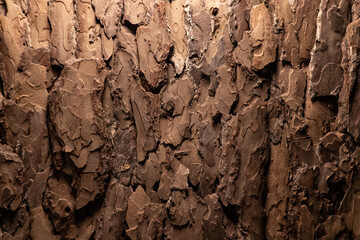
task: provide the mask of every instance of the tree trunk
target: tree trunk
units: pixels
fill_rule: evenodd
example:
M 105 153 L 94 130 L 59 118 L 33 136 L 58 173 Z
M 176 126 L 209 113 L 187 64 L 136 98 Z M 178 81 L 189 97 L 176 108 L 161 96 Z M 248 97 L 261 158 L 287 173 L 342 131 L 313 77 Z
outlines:
M 0 0 L 0 239 L 250 239 L 360 239 L 360 91 L 359 87 L 360 66 L 360 2 L 355 0 L 51 0 Z

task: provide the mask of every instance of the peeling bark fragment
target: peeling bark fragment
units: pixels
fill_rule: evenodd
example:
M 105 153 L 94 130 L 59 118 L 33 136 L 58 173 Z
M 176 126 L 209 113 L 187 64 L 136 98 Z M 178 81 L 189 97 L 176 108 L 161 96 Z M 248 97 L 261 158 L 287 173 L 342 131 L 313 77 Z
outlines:
M 72 0 L 62 0 L 60 1 L 50 1 L 49 12 L 49 19 L 51 26 L 51 44 L 50 48 L 51 56 L 52 63 L 56 65 L 64 65 L 66 61 L 74 59 L 75 44 L 75 25 L 73 21 L 74 13 L 74 6 Z
M 178 227 L 183 227 L 191 222 L 194 217 L 194 213 L 196 213 L 195 209 L 196 210 L 198 202 L 199 201 L 197 196 L 191 191 L 188 192 L 189 196 L 187 196 L 185 191 L 178 190 L 174 190 L 173 192 L 172 190 L 171 196 L 169 200 L 166 205 L 167 208 L 169 212 L 171 224 Z
M 45 195 L 43 203 L 44 208 L 50 212 L 50 218 L 54 226 L 56 232 L 60 232 L 66 229 L 72 218 L 75 210 L 75 198 L 71 194 L 72 190 L 70 185 L 63 179 L 58 180 L 55 178 L 50 178 L 47 184 L 47 188 L 45 191 Z
M 133 94 L 131 99 L 132 105 L 135 121 L 137 128 L 137 158 L 139 162 L 145 161 L 146 156 L 146 152 L 153 151 L 157 145 L 156 134 L 155 136 L 158 126 L 157 119 L 155 119 L 154 114 L 155 110 L 155 106 L 157 99 L 151 93 L 147 93 L 140 89 L 136 89 Z
M 70 153 L 70 158 L 77 168 L 83 168 L 87 163 L 90 152 L 98 149 L 102 147 L 104 143 L 100 132 L 102 121 L 100 118 L 101 110 L 101 106 L 96 98 L 101 91 L 104 78 L 94 75 L 101 66 L 98 62 L 91 60 L 83 60 L 85 61 L 75 62 L 72 66 L 68 66 L 63 70 L 63 74 L 57 83 L 54 90 L 51 94 L 50 98 L 52 103 L 50 107 L 51 117 L 59 139 L 62 141 L 62 151 L 66 153 Z M 86 68 L 96 68 L 91 72 L 87 71 Z
M 121 21 L 121 18 L 124 11 L 124 1 L 122 0 L 113 0 L 105 2 L 106 1 L 97 0 L 93 0 L 92 3 L 95 9 L 95 12 L 96 16 L 104 26 L 104 30 L 106 34 L 106 36 L 110 39 L 114 37 L 115 36 Z
M 166 210 L 164 205 L 162 204 L 158 204 L 152 203 L 147 205 L 146 205 L 144 209 L 144 215 L 143 220 L 139 222 L 140 225 L 138 233 L 138 239 L 154 239 L 159 240 L 163 238 L 164 234 L 163 223 L 166 218 Z
M 205 203 L 202 199 L 201 201 L 191 190 L 186 198 L 185 198 L 184 194 L 179 192 L 175 193 L 171 201 L 167 203 L 168 212 L 171 216 L 170 219 L 168 218 L 165 224 L 164 231 L 165 229 L 165 237 L 172 239 L 190 239 L 203 238 L 204 234 L 204 230 L 201 223 L 207 208 Z M 186 217 L 190 217 L 191 223 L 182 227 L 173 227 L 173 225 L 179 223 L 179 221 L 184 221 Z
M 187 1 L 187 5 L 186 5 L 184 10 L 185 12 L 186 28 L 188 39 L 188 55 L 195 65 L 199 64 L 199 60 L 203 57 L 205 51 L 206 51 L 209 40 L 210 41 L 212 29 L 211 28 L 211 20 L 209 14 L 203 5 L 200 1 Z
M 184 166 L 185 165 L 180 164 L 179 167 L 178 167 L 173 179 L 172 180 L 171 185 L 171 189 L 184 190 L 186 190 L 188 187 L 188 183 L 189 169 Z
M 46 1 L 32 0 L 28 2 L 29 6 L 28 9 L 29 13 L 28 14 L 29 18 L 31 43 L 34 48 L 49 48 L 50 36 L 50 25 L 48 19 L 48 5 Z
M 49 100 L 51 104 L 49 110 L 54 132 L 56 133 L 52 140 L 54 145 L 58 146 L 57 153 L 61 153 L 67 163 L 72 165 L 76 168 L 84 170 L 77 179 L 78 189 L 76 203 L 76 210 L 84 207 L 89 201 L 93 201 L 98 194 L 103 194 L 105 182 L 100 182 L 100 175 L 106 177 L 106 166 L 102 165 L 109 161 L 106 150 L 106 144 L 108 140 L 108 132 L 103 130 L 106 125 L 106 120 L 104 117 L 100 101 L 100 95 L 103 89 L 104 79 L 104 74 L 95 75 L 102 70 L 101 62 L 93 60 L 75 61 L 72 65 L 66 66 L 61 77 L 55 85 L 55 89 L 51 92 Z
M 98 220 L 100 223 L 95 236 L 102 239 L 118 239 L 124 236 L 125 228 L 125 219 L 127 208 L 128 200 L 130 193 L 129 189 L 121 184 L 116 180 L 112 179 L 109 184 L 108 188 L 103 205 L 101 217 L 100 216 Z
M 145 185 L 146 192 L 147 194 L 150 198 L 152 202 L 158 202 L 159 200 L 159 196 L 158 192 L 160 180 L 161 172 L 160 162 L 156 154 L 154 153 L 150 153 L 148 158 L 144 165 L 138 165 L 137 173 L 139 182 L 140 183 Z
M 220 150 L 217 142 L 215 139 L 215 131 L 211 126 L 211 124 L 206 124 L 201 125 L 199 130 L 200 130 L 199 138 L 200 136 L 199 143 L 200 141 L 199 151 L 208 166 L 211 167 L 215 166 L 215 164 L 217 164 L 219 156 L 220 156 Z
M 342 46 L 342 51 L 344 55 L 342 61 L 342 66 L 344 69 L 344 84 L 342 89 L 339 95 L 339 112 L 338 121 L 342 128 L 347 129 L 351 133 L 357 143 L 360 141 L 360 136 L 358 128 L 359 124 L 359 111 L 357 105 L 359 98 L 359 93 L 357 85 L 357 80 L 360 75 L 359 68 L 359 60 L 360 38 L 357 33 L 360 23 L 360 19 L 357 18 L 347 26 L 346 34 L 345 35 Z
M 311 59 L 310 53 L 315 43 L 316 34 L 317 28 L 316 23 L 321 0 L 310 1 L 304 0 L 298 1 L 276 1 L 275 5 L 276 11 L 275 19 L 276 23 L 277 33 L 284 35 L 284 41 L 280 46 L 281 55 L 280 60 L 290 62 L 293 68 L 299 68 L 302 62 L 307 62 Z
M 144 87 L 152 90 L 157 89 L 163 85 L 167 79 L 166 68 L 166 61 L 170 52 L 170 48 L 173 46 L 170 38 L 165 23 L 164 14 L 164 7 L 161 3 L 156 9 L 151 21 L 149 25 L 139 27 L 136 32 L 137 47 L 138 49 L 140 70 L 144 76 L 145 85 Z
M 186 36 L 185 21 L 185 17 L 184 8 L 186 0 L 180 0 L 178 1 L 170 1 L 165 4 L 166 8 L 166 17 L 168 22 L 167 25 L 170 30 L 170 36 L 174 44 L 174 53 L 170 60 L 174 63 L 176 74 L 180 75 L 183 72 L 187 55 L 187 48 L 186 43 L 187 41 Z
M 200 177 L 198 173 L 201 172 L 202 168 L 202 162 L 197 149 L 195 145 L 192 142 L 188 141 L 184 141 L 181 146 L 179 151 L 175 153 L 175 157 L 179 159 L 180 159 L 181 163 L 189 169 L 189 179 L 190 183 L 194 186 L 198 186 L 200 179 Z
M 141 25 L 145 24 L 146 25 L 149 23 L 153 13 L 155 6 L 156 3 L 157 5 L 157 1 L 145 0 L 136 0 L 134 1 L 125 1 L 124 4 L 124 11 L 123 22 L 127 21 L 133 25 Z
M 263 4 L 252 6 L 250 13 L 250 22 L 251 38 L 250 45 L 252 53 L 252 58 L 251 67 L 255 70 L 261 70 L 270 63 L 275 62 L 276 52 L 276 44 L 272 27 L 271 18 L 267 8 L 266 8 L 265 4 Z
M 222 224 L 223 212 L 221 204 L 220 204 L 218 196 L 215 194 L 211 194 L 213 195 L 208 195 L 205 199 L 206 202 L 208 206 L 208 210 L 204 216 L 203 223 L 204 230 L 205 228 L 204 237 L 206 239 L 222 239 L 224 236 L 224 229 Z
M 245 32 L 246 24 L 241 37 L 237 37 L 238 39 L 238 45 L 234 52 L 234 59 L 236 63 L 241 64 L 256 71 L 259 71 L 265 68 L 269 64 L 275 61 L 277 44 L 275 41 L 275 36 L 274 32 L 272 28 L 272 22 L 271 17 L 268 10 L 264 4 L 252 5 L 249 14 L 249 21 L 248 19 L 250 30 Z M 240 18 L 241 21 L 241 15 Z
M 0 209 L 5 210 L 15 211 L 19 206 L 22 200 L 23 184 L 23 179 L 24 167 L 22 162 L 18 155 L 13 152 L 11 148 L 5 145 L 0 145 L 0 177 L 1 181 L 0 186 Z
M 350 20 L 349 3 L 346 1 L 333 1 L 323 0 L 320 5 L 320 9 L 317 21 L 317 27 L 316 42 L 312 51 L 312 56 L 310 64 L 311 93 L 313 97 L 336 96 L 341 89 L 343 82 L 343 69 L 341 66 L 341 43 L 345 33 L 346 27 Z
M 101 57 L 101 43 L 99 35 L 100 35 L 100 26 L 96 23 L 95 14 L 94 10 L 90 2 L 83 2 L 79 0 L 76 3 L 77 23 L 76 27 L 77 33 L 77 49 L 76 56 L 82 58 Z
M 150 203 L 150 199 L 149 198 L 146 194 L 143 188 L 139 186 L 134 193 L 131 194 L 128 201 L 128 207 L 126 215 L 126 221 L 129 227 L 129 228 L 126 232 L 128 236 L 132 239 L 138 239 L 137 235 L 138 229 L 138 223 L 144 216 L 144 209 L 146 205 Z
M 237 44 L 238 43 L 243 39 L 243 36 L 244 32 L 249 30 L 249 29 L 250 7 L 248 3 L 249 2 L 245 0 L 243 1 L 232 1 L 229 10 L 230 10 L 229 19 L 229 25 L 231 38 L 232 42 Z
M 60 236 L 57 236 L 53 233 L 52 228 L 52 224 L 50 220 L 47 217 L 42 207 L 40 207 L 34 209 L 32 215 L 33 215 L 30 221 L 31 224 L 30 235 L 33 239 L 44 239 L 44 235 L 48 239 L 53 240 L 57 240 L 61 239 Z

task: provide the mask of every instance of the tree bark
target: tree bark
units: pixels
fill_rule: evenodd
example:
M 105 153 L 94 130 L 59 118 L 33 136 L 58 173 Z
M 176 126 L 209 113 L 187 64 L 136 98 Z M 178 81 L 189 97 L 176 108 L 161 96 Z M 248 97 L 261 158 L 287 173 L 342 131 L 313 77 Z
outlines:
M 110 0 L 0 0 L 0 239 L 268 239 L 360 239 L 360 146 L 360 92 L 359 88 L 360 64 L 360 2 L 355 0 Z

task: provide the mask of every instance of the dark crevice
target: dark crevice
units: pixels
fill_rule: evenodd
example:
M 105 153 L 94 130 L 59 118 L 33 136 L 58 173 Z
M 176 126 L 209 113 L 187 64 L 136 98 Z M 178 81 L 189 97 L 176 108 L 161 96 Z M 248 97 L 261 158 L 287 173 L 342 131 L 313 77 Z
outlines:
M 353 231 L 350 231 L 346 229 L 342 231 L 336 235 L 335 240 L 351 240 L 355 239 L 355 237 Z
M 164 110 L 161 112 L 161 116 L 162 118 L 173 117 L 174 110 L 175 106 L 175 103 L 171 100 L 168 101 L 168 102 L 161 104 L 161 108 Z
M 48 93 L 52 91 L 54 84 L 56 81 L 60 76 L 62 72 L 64 67 L 61 65 L 51 65 L 51 67 L 50 71 L 51 71 L 53 75 L 48 84 L 47 89 Z
M 201 75 L 201 79 L 205 80 L 205 82 L 210 83 L 211 79 L 211 76 L 203 73 Z
M 160 180 L 159 180 L 155 182 L 152 188 L 153 190 L 153 191 L 157 192 L 159 188 L 159 186 Z
M 139 26 L 139 25 L 132 24 L 132 23 L 127 20 L 126 20 L 124 21 L 123 22 L 123 26 L 127 27 L 131 32 L 133 35 L 136 35 L 137 30 Z
M 347 185 L 345 179 L 333 179 L 336 177 L 333 175 L 328 179 L 327 184 L 329 188 L 328 200 L 329 199 L 330 199 L 333 205 L 331 214 L 335 214 L 335 213 L 339 207 L 341 202 L 344 197 L 347 187 Z
M 216 7 L 212 9 L 211 13 L 213 16 L 217 16 L 217 15 L 219 11 L 220 10 Z
M 169 52 L 166 59 L 165 58 L 165 62 L 168 64 L 172 64 L 173 66 L 173 62 L 171 60 L 172 56 L 173 58 L 174 53 L 175 49 L 174 51 L 174 46 L 171 46 L 169 50 Z
M 223 209 L 224 214 L 225 214 L 230 221 L 236 224 L 239 222 L 239 214 L 240 206 L 236 205 L 229 204 L 226 206 L 223 204 L 221 200 L 219 201 Z
M 145 89 L 145 90 L 154 94 L 159 94 L 163 88 L 166 84 L 167 81 L 168 80 L 159 82 L 158 86 L 154 87 L 151 86 L 148 82 L 145 76 L 141 71 L 139 74 L 139 76 L 141 84 Z
M 359 90 L 358 84 L 358 80 L 354 80 L 356 81 L 350 86 L 350 90 L 349 93 L 350 91 L 349 101 L 350 105 L 349 103 L 349 114 L 352 110 L 352 107 L 356 98 L 358 90 Z
M 284 66 L 288 66 L 292 67 L 292 65 L 290 61 L 283 59 L 281 61 L 283 68 Z
M 230 114 L 234 116 L 236 115 L 236 112 L 235 112 L 239 102 L 239 96 L 237 93 L 235 101 L 232 103 L 230 110 Z
M 49 28 L 49 33 L 51 37 L 52 30 L 52 26 L 49 18 L 47 18 L 47 20 Z M 48 3 L 49 5 L 49 2 Z
M 80 223 L 84 221 L 89 216 L 94 216 L 95 213 L 99 210 L 100 210 L 104 199 L 100 198 L 98 198 L 91 202 L 90 202 L 84 207 L 80 209 L 75 211 L 75 221 L 76 223 Z
M 193 51 L 189 56 L 189 58 L 191 61 L 193 65 L 199 65 L 200 61 L 200 57 L 198 52 L 197 51 Z
M 0 92 L 5 98 L 4 84 L 4 83 L 1 73 L 0 75 Z
M 190 180 L 188 178 L 188 185 L 191 189 L 192 187 L 193 192 L 197 194 L 199 196 L 201 196 L 200 189 L 200 184 L 197 184 L 196 186 L 192 184 Z
M 271 63 L 270 63 L 267 65 L 262 69 L 258 71 L 254 71 L 258 77 L 262 78 L 269 79 L 270 76 L 273 76 L 276 71 L 277 67 L 276 61 L 275 61 Z
M 5 129 L 4 124 L 1 120 L 0 123 L 0 143 L 3 144 L 7 144 L 6 131 L 6 127 Z M 0 120 L 2 117 L 0 112 L 0 114 Z
M 110 70 L 112 69 L 111 63 L 113 56 L 114 55 L 111 55 L 108 60 L 104 60 L 105 64 L 106 64 L 106 68 Z
M 213 187 L 213 192 L 215 192 L 220 183 L 219 177 L 217 177 L 214 182 Z
M 91 240 L 95 240 L 96 238 L 95 237 L 96 231 L 94 231 L 90 237 L 89 239 Z
M 216 125 L 221 123 L 222 114 L 219 112 L 218 112 L 212 117 L 213 125 Z
M 233 46 L 232 50 L 236 50 L 234 49 L 238 46 L 238 42 L 236 41 L 234 41 L 230 42 L 232 43 L 232 48 Z M 237 26 L 236 24 L 235 29 Z
M 323 225 L 322 224 L 320 225 L 315 229 L 314 236 L 315 239 L 319 239 L 326 235 L 325 229 Z
M 336 96 L 316 96 L 312 98 L 312 102 L 316 102 L 317 101 L 322 103 L 326 105 L 333 114 L 334 112 L 334 116 L 336 116 L 338 112 L 338 97 Z
M 7 5 L 5 0 L 0 0 L 0 15 L 5 16 L 7 15 L 8 11 Z

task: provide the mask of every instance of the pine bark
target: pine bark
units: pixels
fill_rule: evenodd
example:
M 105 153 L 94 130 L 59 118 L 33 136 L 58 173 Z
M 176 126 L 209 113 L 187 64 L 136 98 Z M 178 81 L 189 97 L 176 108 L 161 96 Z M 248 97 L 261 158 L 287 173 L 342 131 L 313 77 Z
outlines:
M 359 77 L 360 73 L 360 2 L 355 0 L 53 0 L 0 0 L 0 239 L 252 239 L 360 239 L 360 107 Z

